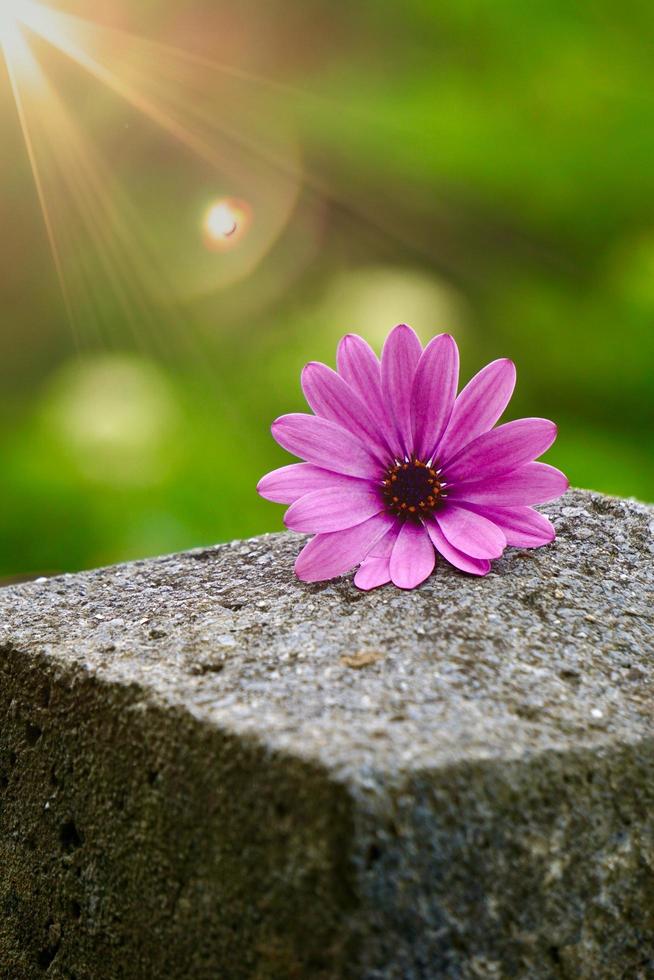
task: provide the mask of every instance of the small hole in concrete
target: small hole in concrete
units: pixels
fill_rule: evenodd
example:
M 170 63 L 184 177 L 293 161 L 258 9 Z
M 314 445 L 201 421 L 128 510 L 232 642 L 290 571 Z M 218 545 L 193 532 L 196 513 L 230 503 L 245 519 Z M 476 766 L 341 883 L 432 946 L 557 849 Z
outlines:
M 285 818 L 288 814 L 288 808 L 286 804 L 278 801 L 275 805 L 275 812 L 277 817 L 281 819 Z
M 25 736 L 28 743 L 31 746 L 35 745 L 42 735 L 42 729 L 37 725 L 29 723 L 25 725 Z
M 45 930 L 50 941 L 37 955 L 37 965 L 46 972 L 56 955 L 60 946 L 60 926 L 54 924 L 51 918 L 46 925 Z
M 382 849 L 376 844 L 371 844 L 368 848 L 366 856 L 366 863 L 369 868 L 378 861 L 382 854 Z
M 553 962 L 559 964 L 561 961 L 561 959 L 558 947 L 552 945 L 549 949 L 549 953 L 551 958 Z
M 82 845 L 83 839 L 80 835 L 73 820 L 70 820 L 63 824 L 60 830 L 60 840 L 63 848 L 68 851 L 74 850 Z
M 241 609 L 245 605 L 244 601 L 235 600 L 231 600 L 221 599 L 220 604 L 224 607 L 233 611 L 237 611 Z
M 53 947 L 48 947 L 38 952 L 37 961 L 39 967 L 44 970 L 47 970 L 57 953 L 57 948 Z
M 191 669 L 191 673 L 198 675 L 203 676 L 209 673 L 219 673 L 223 671 L 225 665 L 221 662 L 217 662 L 213 663 L 209 663 L 194 665 Z
M 156 770 L 150 770 L 147 775 L 148 783 L 153 786 L 157 781 L 160 773 Z

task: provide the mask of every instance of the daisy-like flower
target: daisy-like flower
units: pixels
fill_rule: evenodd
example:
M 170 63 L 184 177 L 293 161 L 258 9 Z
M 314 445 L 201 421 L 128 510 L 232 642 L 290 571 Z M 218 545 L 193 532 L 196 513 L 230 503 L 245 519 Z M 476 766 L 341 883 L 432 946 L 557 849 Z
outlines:
M 437 553 L 463 572 L 484 576 L 506 546 L 537 547 L 555 539 L 554 527 L 533 506 L 556 498 L 569 487 L 565 475 L 548 464 L 534 461 L 554 443 L 557 426 L 543 418 L 525 418 L 494 427 L 512 397 L 516 376 L 514 364 L 508 359 L 495 360 L 480 371 L 457 396 L 459 357 L 455 340 L 445 333 L 433 338 L 424 349 L 411 327 L 401 324 L 392 330 L 384 345 L 380 361 L 361 336 L 346 335 L 337 350 L 338 372 L 319 362 L 308 363 L 302 373 L 302 389 L 313 414 L 287 414 L 274 421 L 271 434 L 282 447 L 306 461 L 285 466 L 262 477 L 257 489 L 265 499 L 290 505 L 284 519 L 288 529 L 315 534 L 298 556 L 294 571 L 304 581 L 321 581 L 339 576 L 359 565 L 353 582 L 366 591 L 391 581 L 403 589 L 415 588 L 433 572 Z

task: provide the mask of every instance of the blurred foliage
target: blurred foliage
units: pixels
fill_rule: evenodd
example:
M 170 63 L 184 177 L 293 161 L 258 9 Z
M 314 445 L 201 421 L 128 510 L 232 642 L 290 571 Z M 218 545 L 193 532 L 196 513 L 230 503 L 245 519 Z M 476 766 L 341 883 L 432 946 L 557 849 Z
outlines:
M 259 500 L 253 488 L 262 472 L 290 460 L 270 439 L 268 424 L 279 413 L 303 409 L 298 372 L 308 359 L 333 360 L 341 333 L 358 331 L 378 347 L 395 321 L 410 321 L 425 340 L 444 329 L 454 333 L 461 348 L 464 380 L 491 358 L 510 355 L 518 365 L 518 386 L 510 414 L 546 415 L 559 422 L 560 437 L 547 459 L 566 470 L 574 484 L 654 500 L 654 64 L 651 57 L 654 8 L 641 2 L 587 4 L 477 0 L 407 0 L 401 5 L 369 0 L 341 7 L 318 0 L 295 4 L 252 0 L 229 12 L 201 0 L 151 0 L 134 14 L 129 5 L 70 2 L 59 8 L 194 51 L 197 59 L 173 61 L 109 32 L 102 42 L 131 83 L 143 87 L 192 132 L 187 146 L 37 38 L 32 43 L 47 76 L 81 135 L 77 156 L 52 146 L 43 105 L 28 105 L 72 306 L 72 323 L 61 297 L 7 77 L 0 73 L 0 130 L 2 134 L 0 396 L 0 576 L 48 573 L 159 553 L 279 528 L 283 509 Z M 225 194 L 246 201 L 253 212 L 250 227 L 231 248 L 207 249 L 201 226 L 207 207 Z M 87 163 L 100 182 L 84 184 Z

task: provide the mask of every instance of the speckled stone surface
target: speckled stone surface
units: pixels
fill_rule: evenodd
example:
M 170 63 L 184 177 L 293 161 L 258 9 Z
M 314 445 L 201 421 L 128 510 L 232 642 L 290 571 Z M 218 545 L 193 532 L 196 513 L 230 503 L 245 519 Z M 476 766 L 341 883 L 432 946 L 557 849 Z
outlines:
M 91 978 L 419 978 L 654 978 L 654 510 L 641 504 L 573 490 L 546 510 L 557 527 L 558 541 L 534 552 L 510 549 L 484 580 L 464 576 L 442 562 L 420 590 L 358 592 L 348 578 L 317 585 L 299 583 L 291 568 L 302 539 L 288 533 L 7 588 L 0 596 L 0 976 Z

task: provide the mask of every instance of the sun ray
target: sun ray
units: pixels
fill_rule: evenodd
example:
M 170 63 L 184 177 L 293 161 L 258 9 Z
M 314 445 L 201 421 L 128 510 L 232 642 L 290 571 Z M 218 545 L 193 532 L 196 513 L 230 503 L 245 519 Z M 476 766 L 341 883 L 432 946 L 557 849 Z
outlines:
M 47 8 L 38 3 L 25 0 L 25 11 L 21 19 L 29 29 L 65 54 L 138 111 L 207 163 L 235 177 L 242 171 L 242 157 L 231 158 L 224 145 L 217 149 L 214 139 L 208 139 L 179 118 L 182 114 L 186 120 L 193 117 L 203 124 L 207 122 L 196 102 L 177 86 L 167 92 L 164 100 L 156 90 L 158 79 L 156 69 L 147 75 L 140 73 L 138 87 L 109 67 L 113 58 L 104 56 L 107 39 L 118 32 L 78 16 Z M 224 106 L 221 121 L 211 118 L 211 127 L 223 137 L 249 153 L 260 157 L 267 166 L 274 167 L 294 181 L 302 177 L 296 155 L 282 155 L 244 134 L 242 127 L 237 129 L 226 124 Z M 123 33 L 141 52 L 158 50 L 155 43 Z M 167 64 L 166 60 L 162 55 L 158 63 Z M 148 65 L 152 70 L 157 62 L 153 61 Z M 148 88 L 155 91 L 145 94 Z M 159 53 L 166 50 L 163 45 Z
M 241 243 L 248 224 L 244 219 L 228 246 L 243 253 L 242 272 L 230 272 L 230 263 L 207 264 L 207 278 L 220 271 L 218 283 L 247 274 L 286 223 L 297 195 L 297 166 L 289 164 L 289 154 L 277 169 L 288 169 L 287 189 L 279 194 L 270 191 L 270 175 L 261 170 L 274 164 L 252 165 L 248 157 L 266 158 L 265 150 L 236 133 L 226 133 L 200 113 L 192 113 L 193 99 L 187 94 L 158 91 L 159 77 L 155 71 L 150 89 L 142 76 L 136 85 L 106 49 L 109 35 L 104 27 L 30 0 L 0 0 L 0 39 L 47 234 L 68 317 L 74 326 L 79 299 L 85 304 L 84 323 L 109 317 L 98 294 L 93 268 L 101 272 L 123 311 L 122 321 L 135 323 L 136 340 L 155 308 L 159 316 L 162 283 L 170 286 L 165 301 L 182 323 L 187 319 L 173 284 L 180 271 L 161 273 L 161 242 L 154 239 L 116 180 L 116 175 L 77 124 L 40 65 L 24 32 L 42 39 L 61 52 L 206 164 L 208 173 L 221 173 L 223 189 L 245 199 L 243 214 L 249 214 L 253 196 L 258 207 L 256 237 L 261 244 L 243 250 Z M 280 216 L 272 220 L 261 212 L 264 195 L 270 199 Z M 191 293 L 211 287 L 209 277 L 205 286 L 192 285 Z M 180 330 L 186 348 L 192 341 Z M 237 152 L 227 146 L 230 140 L 239 148 Z M 85 247 L 82 233 L 92 248 Z
M 344 110 L 342 105 L 301 88 L 272 80 L 185 50 L 73 15 L 59 13 L 47 30 L 52 44 L 56 44 L 57 33 L 75 37 L 74 52 L 69 43 L 67 53 L 74 58 L 81 52 L 84 66 L 129 102 L 210 163 L 220 169 L 238 176 L 246 153 L 250 170 L 255 159 L 261 163 L 263 181 L 270 169 L 306 190 L 320 203 L 330 202 L 356 228 L 402 245 L 411 255 L 434 261 L 433 250 L 413 237 L 405 227 L 384 220 L 384 212 L 367 205 L 361 196 L 356 197 L 336 188 L 320 174 L 307 168 L 299 153 L 292 153 L 282 136 L 264 128 L 264 140 L 259 132 L 248 133 L 241 118 L 236 117 L 233 125 L 229 123 L 229 103 L 221 103 L 217 113 L 212 103 L 206 104 L 201 91 L 193 90 L 192 78 L 185 69 L 197 65 L 214 75 L 218 74 L 286 96 L 285 114 L 290 118 L 295 107 L 303 100 L 338 114 Z M 119 48 L 133 52 L 130 64 L 121 64 L 121 75 L 107 66 L 115 61 L 111 38 L 120 40 Z M 232 161 L 226 151 L 226 141 L 242 150 Z M 191 121 L 210 136 L 202 138 L 190 126 Z M 278 98 L 273 105 L 272 117 L 278 119 L 280 102 Z M 221 139 L 220 152 L 216 147 L 216 133 Z
M 72 302 L 64 271 L 62 259 L 52 217 L 45 192 L 43 179 L 41 174 L 21 89 L 21 82 L 28 78 L 32 85 L 42 83 L 43 79 L 41 70 L 28 46 L 16 21 L 7 19 L 7 10 L 0 21 L 0 42 L 22 134 L 57 278 L 59 283 L 66 314 L 71 327 L 77 337 L 76 324 Z
M 226 282 L 249 274 L 289 220 L 303 187 L 321 204 L 328 200 L 353 222 L 390 237 L 389 232 L 375 216 L 367 215 L 361 201 L 347 200 L 304 167 L 291 124 L 280 117 L 279 105 L 242 93 L 236 82 L 252 82 L 275 91 L 281 87 L 259 76 L 62 11 L 33 0 L 1 0 L 0 35 L 48 237 L 71 323 L 74 309 L 59 240 L 62 234 L 54 218 L 43 171 L 34 144 L 33 129 L 38 123 L 48 135 L 50 152 L 88 238 L 92 241 L 102 271 L 129 322 L 144 316 L 157 290 L 157 271 L 146 268 L 147 230 L 138 230 L 138 216 L 123 194 L 120 216 L 109 202 L 120 192 L 113 173 L 85 137 L 43 74 L 22 34 L 23 28 L 65 56 L 186 150 L 224 182 L 213 202 L 244 200 L 246 218 L 239 221 L 239 235 L 220 231 L 217 236 L 205 224 L 205 242 L 226 257 L 219 267 L 214 262 L 207 285 L 196 284 L 187 290 L 188 295 L 216 288 L 218 270 L 228 270 Z M 17 65 L 39 74 L 41 110 L 29 119 L 17 71 Z M 262 245 L 232 273 L 225 253 L 248 244 L 253 228 Z M 81 250 L 72 268 L 92 302 L 96 301 L 90 281 L 84 284 L 84 276 L 89 274 L 91 259 Z M 195 69 L 199 66 L 213 73 L 209 80 Z M 228 79 L 219 82 L 215 72 Z M 262 224 L 266 208 L 271 212 Z
M 142 330 L 149 328 L 150 341 L 160 338 L 154 327 L 154 310 L 161 306 L 163 277 L 158 276 L 148 259 L 148 248 L 138 218 L 101 156 L 81 130 L 34 58 L 27 44 L 13 46 L 8 65 L 13 92 L 52 251 L 69 317 L 75 325 L 77 306 L 86 311 L 85 323 L 101 331 L 106 316 L 96 302 L 97 284 L 92 275 L 93 262 L 97 264 L 126 323 L 130 324 L 136 343 L 142 343 Z M 71 273 L 66 277 L 64 270 L 66 253 L 76 255 Z

